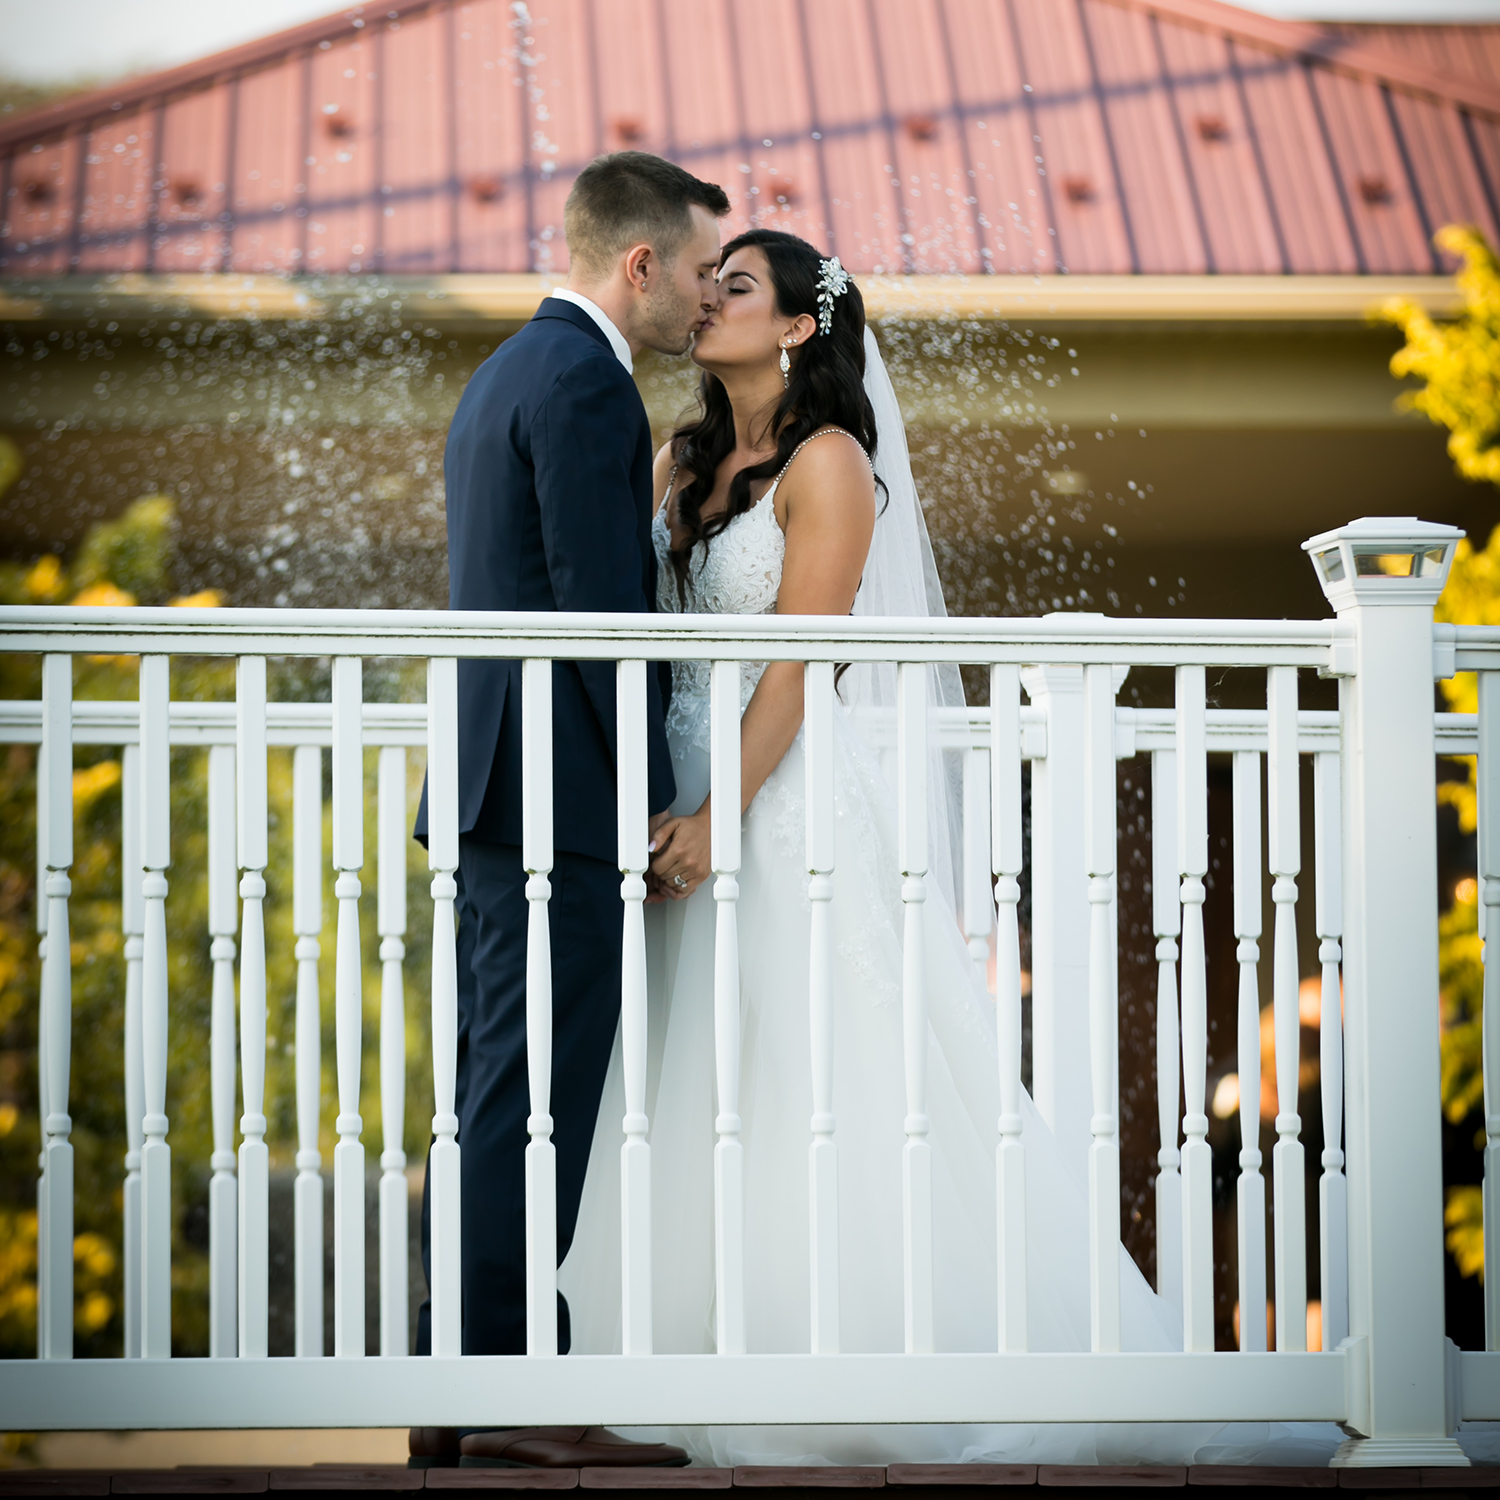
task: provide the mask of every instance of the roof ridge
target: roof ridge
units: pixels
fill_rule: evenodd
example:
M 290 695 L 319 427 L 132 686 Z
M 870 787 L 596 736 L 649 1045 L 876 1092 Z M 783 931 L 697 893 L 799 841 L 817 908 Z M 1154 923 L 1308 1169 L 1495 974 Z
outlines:
M 1109 0 L 1123 8 L 1145 12 L 1183 25 L 1223 33 L 1366 79 L 1374 80 L 1500 118 L 1500 88 L 1490 87 L 1476 81 L 1454 78 L 1415 64 L 1380 45 L 1354 40 L 1320 23 L 1280 19 L 1260 14 L 1223 0 Z
M 174 67 L 140 74 L 24 112 L 0 124 L 0 149 L 22 142 L 53 135 L 85 121 L 101 118 L 160 96 L 211 83 L 222 76 L 280 60 L 289 54 L 346 37 L 376 21 L 398 20 L 438 5 L 451 5 L 455 0 L 383 0 L 377 4 L 353 4 L 322 18 L 300 24 Z

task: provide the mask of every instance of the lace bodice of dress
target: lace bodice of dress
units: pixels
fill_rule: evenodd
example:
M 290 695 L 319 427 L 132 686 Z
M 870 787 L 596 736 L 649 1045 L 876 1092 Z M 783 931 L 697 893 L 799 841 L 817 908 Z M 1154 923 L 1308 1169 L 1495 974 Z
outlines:
M 664 613 L 761 614 L 775 611 L 786 541 L 774 511 L 774 496 L 780 477 L 751 509 L 734 518 L 705 548 L 695 548 L 682 597 L 670 557 L 671 539 L 666 517 L 672 491 L 671 485 L 653 522 L 652 535 L 658 562 L 657 608 Z M 710 688 L 710 663 L 705 661 L 673 662 L 673 693 L 666 726 L 685 739 L 707 745 L 707 704 Z M 741 712 L 747 706 L 766 664 L 745 663 L 741 675 Z
M 835 433 L 857 441 L 842 428 L 826 427 L 799 442 L 764 495 L 750 509 L 735 517 L 705 548 L 695 548 L 681 596 L 670 556 L 671 536 L 667 518 L 675 482 L 676 466 L 652 524 L 652 537 L 658 563 L 657 608 L 664 613 L 765 614 L 775 611 L 780 586 L 786 539 L 774 511 L 774 496 L 784 475 L 802 449 L 818 438 Z M 673 662 L 673 695 L 666 728 L 702 748 L 708 747 L 708 703 L 710 692 L 710 663 L 705 661 Z M 741 673 L 741 713 L 748 704 L 767 664 L 746 662 Z

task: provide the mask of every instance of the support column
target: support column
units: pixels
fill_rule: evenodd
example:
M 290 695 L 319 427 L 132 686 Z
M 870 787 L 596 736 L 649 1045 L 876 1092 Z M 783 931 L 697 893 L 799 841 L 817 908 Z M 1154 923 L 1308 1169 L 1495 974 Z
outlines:
M 1089 1032 L 1089 882 L 1084 866 L 1084 711 L 1082 667 L 1048 666 L 1024 669 L 1021 680 L 1031 700 L 1045 714 L 1047 754 L 1032 762 L 1031 841 L 1032 903 L 1032 1094 L 1038 1109 L 1059 1140 L 1070 1161 L 1083 1164 L 1091 1145 L 1092 1087 L 1082 1045 Z
M 1342 681 L 1343 826 L 1350 1335 L 1366 1342 L 1367 1360 L 1352 1361 L 1360 1387 L 1350 1391 L 1351 1426 L 1363 1433 L 1343 1444 L 1333 1462 L 1339 1466 L 1463 1465 L 1469 1462 L 1449 1433 L 1444 1329 L 1436 834 L 1432 610 L 1445 582 L 1459 530 L 1403 518 L 1362 519 L 1304 543 L 1337 615 L 1331 669 Z

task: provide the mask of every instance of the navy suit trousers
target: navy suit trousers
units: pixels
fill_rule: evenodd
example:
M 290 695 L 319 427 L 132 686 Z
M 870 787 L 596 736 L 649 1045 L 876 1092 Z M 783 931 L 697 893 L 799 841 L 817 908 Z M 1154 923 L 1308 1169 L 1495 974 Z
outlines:
M 457 1108 L 461 1154 L 463 1342 L 464 1354 L 522 1354 L 526 1353 L 525 1162 L 529 1105 L 526 1035 L 527 880 L 519 847 L 461 838 L 458 880 L 458 1010 Z M 601 860 L 561 850 L 555 855 L 549 909 L 553 989 L 552 1138 L 557 1154 L 557 1253 L 560 1264 L 571 1245 L 607 1067 L 619 1019 L 622 922 L 619 870 Z M 424 1189 L 421 1252 L 430 1287 L 430 1189 Z M 430 1353 L 430 1308 L 425 1302 L 419 1312 L 416 1354 Z M 566 1353 L 570 1342 L 567 1302 L 558 1294 L 559 1353 Z

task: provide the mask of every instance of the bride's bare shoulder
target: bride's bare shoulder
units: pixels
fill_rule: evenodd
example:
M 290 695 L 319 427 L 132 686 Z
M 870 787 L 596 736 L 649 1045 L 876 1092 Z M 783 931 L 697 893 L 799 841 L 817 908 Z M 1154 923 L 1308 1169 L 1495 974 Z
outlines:
M 871 463 L 862 445 L 852 434 L 841 428 L 827 428 L 805 443 L 788 466 L 778 492 L 778 500 L 784 495 L 790 509 L 813 505 L 820 509 L 851 510 L 859 514 L 874 507 L 875 489 Z

